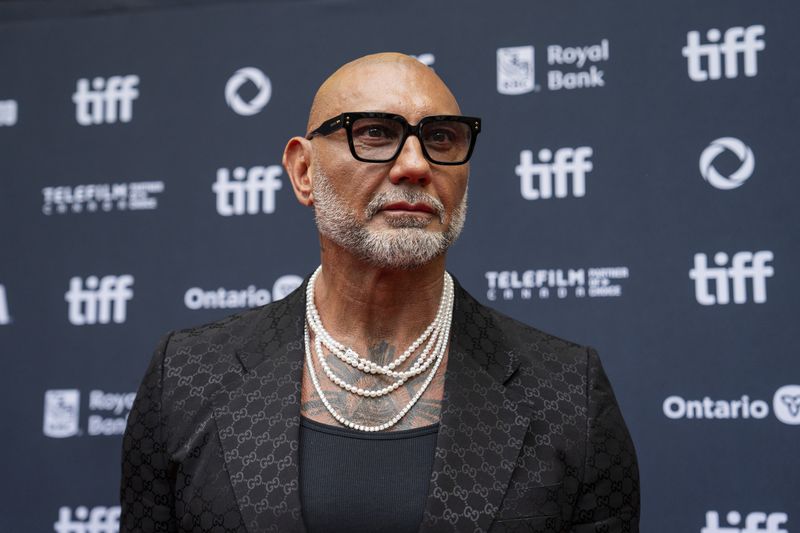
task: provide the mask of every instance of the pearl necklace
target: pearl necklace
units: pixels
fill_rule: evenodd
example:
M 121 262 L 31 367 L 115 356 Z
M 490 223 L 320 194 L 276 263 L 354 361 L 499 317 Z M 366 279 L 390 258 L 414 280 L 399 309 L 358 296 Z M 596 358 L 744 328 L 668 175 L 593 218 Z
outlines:
M 367 359 L 362 358 L 358 353 L 338 342 L 325 330 L 314 302 L 314 289 L 316 280 L 321 270 L 321 265 L 311 277 L 307 286 L 306 297 L 306 322 L 304 328 L 304 335 L 306 359 L 313 385 L 323 404 L 332 416 L 343 425 L 362 431 L 379 431 L 392 427 L 410 410 L 423 394 L 434 377 L 446 351 L 452 319 L 454 294 L 452 277 L 445 273 L 442 297 L 434 320 L 419 337 L 406 350 L 400 357 L 385 365 L 379 365 Z M 354 423 L 346 419 L 333 408 L 322 390 L 315 370 L 312 356 L 314 352 L 321 367 L 331 381 L 339 387 L 357 395 L 369 398 L 381 397 L 394 391 L 409 379 L 424 372 L 433 364 L 433 368 L 426 378 L 421 388 L 403 408 L 391 419 L 385 423 L 373 426 L 367 426 Z M 347 364 L 367 374 L 379 374 L 399 378 L 390 385 L 380 389 L 367 390 L 356 387 L 346 382 L 333 372 L 327 362 L 323 349 L 323 345 L 334 355 Z M 397 367 L 409 358 L 425 342 L 425 346 L 408 371 L 394 371 Z M 313 351 L 311 346 L 309 326 L 314 333 L 315 337 Z

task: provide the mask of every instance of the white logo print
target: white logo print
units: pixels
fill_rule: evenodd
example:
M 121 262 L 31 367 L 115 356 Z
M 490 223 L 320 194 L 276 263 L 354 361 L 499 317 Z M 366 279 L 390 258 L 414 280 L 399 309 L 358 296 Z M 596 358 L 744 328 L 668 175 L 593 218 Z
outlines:
M 232 172 L 224 168 L 218 169 L 216 181 L 211 187 L 216 196 L 216 206 L 218 214 L 225 216 L 265 213 L 269 214 L 275 212 L 275 193 L 282 188 L 282 182 L 278 178 L 282 173 L 282 169 L 278 164 L 265 167 L 257 166 L 247 169 L 240 167 L 234 168 Z
M 422 53 L 424 54 L 413 55 L 409 56 L 416 59 L 423 64 L 432 68 L 432 67 L 435 62 L 435 55 L 432 53 Z
M 0 126 L 13 126 L 16 124 L 18 115 L 18 108 L 16 100 L 0 100 Z
M 187 290 L 184 296 L 184 303 L 186 307 L 193 310 L 206 309 L 220 309 L 254 307 L 264 305 L 282 299 L 302 284 L 303 279 L 295 275 L 284 275 L 277 279 L 273 286 L 272 293 L 266 289 L 257 289 L 253 284 L 242 290 L 228 290 L 222 287 L 215 290 L 207 290 L 197 287 L 193 287 Z
M 79 433 L 79 422 L 80 394 L 79 390 L 73 389 L 68 389 L 64 390 L 48 390 L 45 392 L 44 405 L 43 432 L 45 436 L 56 438 L 62 438 L 74 436 Z
M 663 414 L 672 420 L 683 419 L 747 419 L 751 418 L 764 419 L 769 413 L 769 406 L 764 400 L 751 400 L 749 396 L 744 395 L 738 400 L 713 400 L 707 396 L 700 400 L 688 400 L 676 395 L 666 398 L 662 405 Z
M 116 183 L 112 184 L 93 184 L 72 186 L 46 187 L 42 189 L 43 201 L 42 212 L 47 215 L 55 213 L 64 214 L 71 210 L 73 213 L 90 212 L 95 212 L 99 209 L 107 212 L 113 209 L 122 210 L 151 210 L 156 208 L 158 204 L 154 195 L 164 192 L 164 181 L 148 181 L 144 182 Z
M 608 39 L 602 39 L 600 43 L 595 45 L 579 47 L 563 47 L 559 45 L 551 45 L 547 47 L 547 57 L 549 65 L 574 65 L 578 68 L 583 68 L 587 62 L 597 63 L 603 61 L 608 61 L 610 57 L 609 44 Z M 600 87 L 605 86 L 604 71 L 599 69 L 596 65 L 591 65 L 588 70 L 573 72 L 564 72 L 560 70 L 550 70 L 547 77 L 548 81 L 548 89 L 552 90 Z
M 748 77 L 753 77 L 757 75 L 757 53 L 765 49 L 765 41 L 758 38 L 764 35 L 766 28 L 762 25 L 753 25 L 747 28 L 741 27 L 733 27 L 725 30 L 723 42 L 719 43 L 722 34 L 719 29 L 713 28 L 707 31 L 706 36 L 708 40 L 708 44 L 700 44 L 700 32 L 696 31 L 687 32 L 687 44 L 682 50 L 683 56 L 687 58 L 688 74 L 691 80 L 698 82 L 721 79 L 722 75 L 724 55 L 724 76 L 729 79 L 738 77 L 739 71 L 739 54 L 743 55 L 744 74 Z M 702 58 L 707 58 L 704 69 Z
M 780 512 L 773 513 L 755 512 L 748 513 L 744 520 L 744 527 L 740 529 L 739 527 L 742 523 L 742 517 L 740 513 L 736 511 L 731 511 L 727 513 L 726 517 L 729 527 L 720 527 L 720 519 L 718 511 L 708 511 L 706 514 L 706 523 L 699 533 L 788 533 L 788 530 L 778 527 L 786 524 L 788 520 L 788 514 Z
M 54 529 L 56 533 L 119 533 L 119 521 L 121 513 L 121 506 L 116 506 L 108 507 L 98 506 L 90 509 L 84 506 L 75 507 L 74 516 L 71 507 L 60 507 L 58 521 L 54 523 Z
M 84 283 L 80 277 L 71 277 L 69 290 L 65 294 L 65 299 L 68 303 L 68 318 L 70 323 L 75 325 L 107 324 L 112 321 L 118 324 L 124 323 L 126 319 L 126 303 L 134 297 L 132 287 L 134 280 L 132 275 L 109 275 L 101 278 L 94 276 L 87 277 Z
M 513 95 L 528 93 L 535 90 L 534 51 L 534 46 L 497 48 L 497 89 L 500 94 Z
M 737 304 L 747 303 L 747 279 L 752 281 L 753 302 L 759 304 L 767 302 L 766 279 L 773 276 L 775 270 L 767 264 L 773 260 L 773 253 L 769 251 L 758 251 L 754 253 L 746 251 L 742 251 L 733 255 L 730 267 L 726 267 L 729 259 L 728 254 L 718 251 L 714 256 L 714 262 L 718 267 L 708 267 L 706 254 L 698 253 L 694 255 L 694 266 L 689 272 L 689 278 L 695 280 L 695 294 L 697 302 L 703 305 L 724 305 L 730 303 L 729 278 L 733 287 L 733 302 Z M 708 289 L 712 284 L 715 289 L 713 293 Z
M 791 425 L 800 425 L 800 385 L 785 385 L 776 391 L 773 398 L 773 408 L 775 416 L 783 423 Z
M 739 187 L 752 175 L 754 168 L 754 157 L 751 149 L 738 139 L 731 137 L 725 137 L 714 140 L 702 153 L 699 162 L 700 173 L 707 182 L 718 189 L 727 190 Z M 722 176 L 712 164 L 716 157 L 725 151 L 729 150 L 735 154 L 741 163 L 739 168 L 728 176 Z
M 237 114 L 245 116 L 250 116 L 259 112 L 266 106 L 270 99 L 272 90 L 271 83 L 268 77 L 261 71 L 254 67 L 246 67 L 238 70 L 234 74 L 228 81 L 225 88 L 225 99 L 227 103 Z M 251 82 L 256 86 L 258 93 L 251 100 L 246 102 L 239 94 L 239 91 L 246 82 Z
M 593 164 L 589 159 L 593 154 L 592 148 L 585 146 L 576 148 L 561 148 L 556 150 L 554 158 L 552 151 L 546 148 L 538 152 L 539 163 L 533 163 L 533 153 L 529 150 L 520 151 L 520 164 L 515 167 L 515 172 L 520 178 L 521 195 L 525 199 L 530 200 L 555 198 L 565 198 L 568 194 L 568 185 L 571 180 L 572 196 L 582 198 L 585 194 L 585 175 L 593 169 Z
M 0 325 L 6 325 L 10 323 L 11 319 L 9 314 L 7 301 L 6 292 L 4 285 L 0 284 Z
M 519 271 L 489 271 L 484 274 L 488 283 L 487 298 L 492 301 L 499 299 L 512 300 L 517 297 L 523 300 L 530 300 L 536 297 L 543 300 L 554 296 L 561 300 L 571 295 L 577 298 L 618 297 L 622 296 L 622 286 L 619 281 L 629 278 L 629 268 L 623 267 L 601 267 L 569 269 L 543 269 Z
M 106 80 L 98 76 L 92 80 L 90 89 L 90 79 L 78 79 L 76 91 L 72 98 L 76 106 L 76 119 L 79 124 L 85 126 L 107 123 L 130 122 L 132 118 L 133 101 L 138 98 L 139 93 L 136 87 L 139 82 L 139 77 L 135 74 L 125 76 L 113 76 Z

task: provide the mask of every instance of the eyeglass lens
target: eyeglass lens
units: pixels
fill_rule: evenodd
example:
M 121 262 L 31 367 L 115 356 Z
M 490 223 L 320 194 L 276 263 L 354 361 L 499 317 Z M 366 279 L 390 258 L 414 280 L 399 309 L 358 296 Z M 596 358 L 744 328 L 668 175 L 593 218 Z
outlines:
M 384 118 L 359 118 L 352 123 L 352 135 L 353 145 L 356 153 L 361 159 L 378 161 L 390 159 L 397 153 L 399 145 L 404 135 L 404 125 L 396 120 Z M 464 161 L 468 155 L 472 133 L 468 124 L 462 122 L 445 120 L 436 120 L 425 123 L 422 127 L 420 134 L 424 147 L 432 161 L 437 162 L 454 163 Z

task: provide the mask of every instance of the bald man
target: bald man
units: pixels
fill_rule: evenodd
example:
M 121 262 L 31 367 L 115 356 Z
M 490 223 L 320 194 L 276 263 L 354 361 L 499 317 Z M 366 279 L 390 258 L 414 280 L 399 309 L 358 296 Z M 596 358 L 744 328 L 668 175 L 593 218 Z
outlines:
M 462 230 L 466 213 L 469 160 L 481 129 L 480 118 L 462 115 L 454 95 L 432 70 L 404 54 L 376 54 L 345 64 L 322 84 L 312 104 L 306 135 L 289 139 L 282 159 L 299 203 L 312 208 L 319 232 L 321 264 L 299 289 L 282 300 L 201 327 L 170 333 L 161 340 L 139 390 L 124 438 L 121 493 L 121 531 L 352 532 L 638 532 L 639 502 L 638 469 L 633 444 L 595 350 L 548 335 L 479 304 L 445 270 L 446 251 Z

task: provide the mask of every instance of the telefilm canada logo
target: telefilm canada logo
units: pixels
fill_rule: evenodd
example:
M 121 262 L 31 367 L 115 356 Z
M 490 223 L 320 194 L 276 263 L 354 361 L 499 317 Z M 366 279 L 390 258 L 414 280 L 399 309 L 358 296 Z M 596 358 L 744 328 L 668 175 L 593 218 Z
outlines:
M 707 511 L 705 518 L 705 525 L 700 531 L 700 533 L 789 533 L 788 530 L 782 527 L 788 523 L 788 514 L 783 512 L 777 512 L 769 513 L 756 511 L 743 515 L 737 511 L 731 511 L 726 514 L 725 519 L 728 525 L 721 525 L 721 518 L 719 512 L 715 511 Z
M 549 67 L 545 74 L 547 89 L 551 91 L 601 87 L 605 86 L 605 71 L 600 68 L 610 59 L 610 45 L 608 39 L 602 38 L 599 43 L 576 46 L 564 46 L 560 44 L 553 44 L 546 46 L 545 64 Z M 541 85 L 537 83 L 536 60 L 536 48 L 530 45 L 498 48 L 496 57 L 497 79 L 497 93 L 508 95 L 518 95 L 541 91 Z
M 723 137 L 715 140 L 702 152 L 699 162 L 700 173 L 704 180 L 715 188 L 722 190 L 729 190 L 737 188 L 744 184 L 752 175 L 755 167 L 755 161 L 752 150 L 739 139 L 732 137 Z M 739 160 L 739 166 L 732 172 L 724 174 L 717 169 L 714 163 L 720 155 L 730 152 Z
M 81 419 L 81 391 L 76 389 L 45 390 L 44 401 L 43 434 L 48 437 L 55 438 L 65 438 L 84 435 L 93 436 L 106 436 L 123 435 L 126 426 L 128 415 L 132 407 L 136 394 L 131 392 L 127 393 L 115 393 L 98 390 L 91 390 L 88 395 L 88 403 L 86 407 L 88 415 L 85 419 Z
M 553 269 L 532 269 L 521 271 L 487 271 L 485 275 L 488 284 L 487 299 L 491 301 L 502 300 L 507 301 L 516 300 L 582 298 L 609 298 L 622 296 L 623 288 L 621 282 L 628 279 L 630 275 L 628 267 L 622 266 L 600 267 Z
M 18 117 L 18 106 L 17 101 L 10 99 L 8 100 L 0 100 L 0 127 L 5 126 L 12 126 L 16 125 Z
M 272 290 L 258 288 L 254 285 L 250 285 L 245 289 L 227 289 L 223 287 L 213 290 L 208 290 L 198 287 L 189 288 L 184 295 L 184 303 L 187 308 L 192 310 L 211 309 L 227 309 L 250 308 L 267 304 L 284 298 L 302 284 L 303 280 L 300 276 L 290 274 L 279 277 L 273 285 Z
M 131 121 L 133 116 L 133 102 L 139 97 L 138 85 L 140 80 L 137 75 L 127 75 L 123 76 L 112 76 L 108 78 L 96 77 L 91 80 L 84 78 L 78 80 L 75 92 L 71 98 L 75 104 L 75 118 L 79 125 L 86 126 L 105 124 L 112 124 L 118 122 L 127 123 Z
M 272 95 L 272 85 L 269 77 L 256 67 L 245 67 L 236 71 L 227 82 L 225 88 L 225 100 L 229 107 L 236 113 L 243 116 L 251 116 L 260 112 L 268 103 Z M 241 95 L 248 88 L 255 89 L 255 93 L 248 97 Z
M 767 279 L 774 275 L 774 268 L 769 264 L 774 258 L 773 251 L 764 250 L 754 252 L 744 251 L 734 253 L 731 258 L 726 252 L 718 252 L 713 255 L 713 261 L 716 266 L 710 267 L 708 256 L 704 253 L 695 253 L 694 258 L 694 265 L 689 271 L 689 279 L 694 280 L 696 301 L 704 306 L 735 304 L 745 304 L 751 300 L 756 304 L 767 303 Z
M 586 175 L 594 169 L 591 160 L 593 149 L 587 146 L 581 146 L 576 148 L 559 148 L 554 152 L 547 148 L 540 149 L 537 155 L 538 161 L 534 162 L 532 150 L 524 150 L 520 152 L 520 162 L 515 168 L 515 173 L 520 179 L 520 190 L 522 197 L 527 200 L 534 200 L 556 198 L 565 198 L 570 195 L 577 198 L 585 196 L 586 192 Z
M 283 183 L 278 177 L 282 174 L 283 168 L 277 164 L 268 166 L 255 166 L 248 169 L 240 166 L 232 169 L 222 168 L 217 170 L 216 179 L 212 186 L 212 190 L 216 196 L 216 210 L 219 215 L 224 216 L 254 215 L 259 213 L 270 214 L 274 213 L 276 208 L 276 193 L 283 188 Z
M 701 33 L 697 31 L 688 31 L 687 36 L 687 41 L 682 50 L 682 55 L 687 58 L 687 65 L 688 75 L 691 80 L 697 82 L 702 82 L 710 80 L 720 80 L 723 76 L 728 79 L 739 78 L 739 68 L 742 64 L 745 77 L 755 77 L 758 73 L 758 53 L 765 49 L 765 42 L 763 38 L 766 28 L 762 25 L 752 25 L 748 27 L 732 27 L 722 32 L 716 28 L 712 28 L 705 32 L 707 43 L 702 43 Z
M 716 399 L 706 396 L 701 399 L 688 399 L 678 395 L 673 395 L 666 398 L 662 405 L 663 414 L 668 418 L 674 420 L 730 420 L 749 419 L 762 420 L 768 417 L 770 410 L 770 404 L 765 400 L 743 395 L 736 399 Z M 800 385 L 790 384 L 778 388 L 773 395 L 772 402 L 772 413 L 781 422 L 788 425 L 800 425 Z
M 59 533 L 118 533 L 120 528 L 121 506 L 100 506 L 90 507 L 81 505 L 74 508 L 63 506 L 58 509 L 58 520 L 53 524 L 54 532 Z
M 134 296 L 133 292 L 134 276 L 127 274 L 121 275 L 108 275 L 100 277 L 94 275 L 83 278 L 75 276 L 70 279 L 69 289 L 65 294 L 65 300 L 68 305 L 68 320 L 72 325 L 79 326 L 101 324 L 121 324 L 125 322 L 127 317 L 127 304 Z
M 156 196 L 164 191 L 165 185 L 163 181 L 147 181 L 143 182 L 89 184 L 73 186 L 66 186 L 46 187 L 42 189 L 43 201 L 42 211 L 45 215 L 90 212 L 129 211 L 152 210 L 158 208 L 158 201 Z

